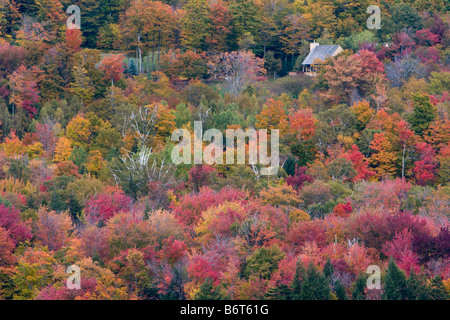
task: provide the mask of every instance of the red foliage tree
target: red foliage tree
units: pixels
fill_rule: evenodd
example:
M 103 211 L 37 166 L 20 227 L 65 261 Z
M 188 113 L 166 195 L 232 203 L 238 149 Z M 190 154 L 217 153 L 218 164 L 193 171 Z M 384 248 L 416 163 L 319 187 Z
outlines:
M 190 169 L 188 173 L 189 175 L 189 180 L 190 184 L 194 187 L 195 192 L 199 192 L 200 188 L 204 186 L 207 186 L 211 181 L 212 175 L 216 170 L 210 166 L 206 165 L 195 165 Z
M 420 185 L 425 185 L 434 182 L 436 174 L 437 164 L 436 157 L 436 153 L 434 149 L 430 145 L 425 142 L 420 142 L 416 144 L 416 148 L 420 156 L 420 160 L 416 161 L 413 171 L 415 175 L 416 182 Z
M 5 229 L 2 227 L 0 227 L 0 270 L 3 268 L 13 264 L 15 261 L 15 259 L 12 253 L 14 246 L 13 240 L 9 237 L 9 232 Z
M 341 157 L 351 161 L 354 167 L 358 174 L 353 178 L 353 182 L 360 180 L 367 180 L 376 174 L 375 172 L 369 169 L 367 160 L 356 145 L 352 145 L 351 149 L 345 153 L 341 154 Z
M 378 250 L 382 250 L 384 243 L 393 239 L 397 233 L 401 232 L 405 229 L 409 230 L 413 236 L 422 236 L 430 234 L 429 223 L 427 219 L 422 217 L 416 216 L 408 212 L 402 212 L 394 214 L 376 214 L 368 213 L 358 214 L 354 220 L 350 222 L 351 236 L 362 239 L 364 243 L 368 247 L 375 248 Z
M 20 211 L 13 206 L 7 207 L 2 203 L 0 206 L 0 226 L 9 232 L 9 235 L 15 245 L 19 242 L 31 239 L 32 235 L 31 228 L 28 223 L 22 221 L 20 215 Z
M 56 168 L 55 173 L 58 176 L 73 176 L 78 178 L 81 176 L 78 172 L 78 167 L 71 161 L 64 161 L 56 164 Z
M 318 246 L 322 246 L 326 245 L 327 240 L 326 233 L 326 228 L 321 220 L 313 220 L 311 221 L 301 221 L 293 224 L 287 235 L 286 239 L 288 242 L 298 246 L 302 246 L 307 242 L 315 242 Z
M 206 60 L 204 58 L 204 54 L 198 53 L 191 51 L 187 51 L 182 54 L 179 49 L 175 51 L 171 50 L 165 54 L 161 58 L 161 69 L 172 81 L 182 79 L 186 80 L 199 79 L 205 77 L 208 71 L 207 66 Z
M 341 217 L 347 217 L 353 210 L 353 209 L 350 202 L 346 202 L 348 203 L 340 203 L 334 208 L 333 213 L 335 215 Z
M 0 44 L 0 78 L 4 78 L 8 75 L 14 72 L 25 60 L 27 56 L 27 51 L 22 47 L 12 45 L 8 42 L 4 42 Z
M 237 201 L 245 198 L 247 193 L 230 188 L 223 188 L 220 192 L 216 192 L 206 187 L 201 189 L 197 195 L 184 195 L 177 204 L 172 204 L 171 207 L 179 221 L 185 225 L 193 227 L 197 224 L 203 211 L 213 206 L 216 206 L 225 201 Z
M 173 265 L 179 261 L 187 255 L 187 246 L 184 240 L 177 240 L 172 236 L 163 240 L 163 245 L 161 249 L 158 253 L 158 257 L 163 260 L 165 259 L 171 265 Z
M 72 29 L 68 29 L 67 28 L 65 37 L 66 44 L 70 51 L 74 53 L 75 53 L 81 50 L 80 47 L 83 41 L 82 36 L 82 31 L 78 29 L 74 28 Z
M 417 42 L 417 44 L 424 46 L 428 46 L 433 45 L 439 42 L 439 36 L 431 32 L 429 28 L 424 28 L 426 29 L 417 30 L 414 36 Z
M 104 73 L 104 79 L 111 81 L 111 85 L 113 86 L 115 82 L 119 80 L 122 76 L 124 71 L 124 58 L 125 58 L 123 54 L 113 54 L 104 57 L 99 67 Z
M 75 300 L 86 295 L 88 296 L 96 291 L 97 283 L 96 279 L 90 278 L 86 279 L 86 278 L 81 277 L 80 282 L 82 284 L 80 290 L 72 290 L 65 286 L 60 287 L 56 287 L 52 285 L 45 288 L 40 291 L 36 298 L 38 300 Z
M 408 193 L 412 186 L 412 184 L 401 179 L 399 178 L 393 180 L 384 180 L 380 182 L 368 184 L 361 198 L 361 205 L 372 209 L 372 211 L 381 212 L 388 212 L 395 213 L 399 211 L 404 203 L 407 201 Z
M 66 213 L 60 213 L 58 214 L 52 211 L 49 211 L 44 208 L 40 208 L 38 212 L 39 219 L 36 223 L 36 238 L 45 246 L 50 250 L 55 251 L 60 249 L 67 244 L 70 232 L 72 228 L 72 224 L 70 216 Z
M 397 232 L 392 240 L 387 242 L 383 246 L 383 252 L 387 257 L 391 257 L 395 259 L 398 266 L 409 274 L 412 271 L 417 274 L 420 270 L 418 263 L 418 258 L 417 254 L 413 252 L 412 247 L 412 243 L 413 237 L 411 233 L 408 229 L 404 229 L 403 231 Z
M 110 254 L 109 239 L 109 228 L 98 228 L 94 226 L 89 225 L 80 232 L 81 248 L 82 252 L 88 257 L 100 259 L 104 262 L 108 259 Z
M 411 53 L 412 49 L 415 45 L 416 44 L 414 40 L 405 32 L 402 32 L 394 34 L 393 39 L 393 43 L 391 47 L 393 52 L 394 52 L 394 55 L 399 56 L 405 56 Z
M 213 50 L 218 51 L 225 51 L 227 44 L 227 34 L 229 34 L 231 26 L 232 16 L 229 9 L 225 3 L 221 0 L 215 2 L 210 5 L 209 15 L 209 19 L 211 22 L 211 30 L 210 34 L 207 38 L 206 41 Z
M 291 127 L 290 131 L 295 134 L 297 138 L 302 140 L 306 140 L 310 138 L 314 135 L 316 124 L 318 120 L 313 117 L 313 112 L 311 108 L 304 109 L 300 109 L 295 111 L 291 110 L 291 115 L 289 116 L 289 120 Z
M 217 268 L 216 263 L 213 259 L 218 257 L 207 256 L 206 253 L 202 255 L 197 255 L 193 256 L 189 265 L 188 270 L 189 278 L 194 279 L 200 283 L 203 283 L 206 279 L 210 278 L 215 286 L 219 285 L 220 281 L 220 272 Z
M 17 106 L 26 110 L 31 118 L 33 118 L 37 112 L 36 106 L 40 99 L 38 86 L 41 79 L 41 75 L 42 71 L 38 68 L 34 66 L 32 68 L 28 68 L 23 65 L 21 65 L 14 73 L 9 76 L 10 88 L 11 89 L 10 102 Z
M 96 223 L 101 221 L 105 222 L 107 220 L 111 218 L 116 214 L 122 211 L 129 211 L 132 200 L 130 197 L 126 196 L 122 190 L 117 190 L 111 193 L 101 193 L 90 198 L 86 201 L 85 212 L 87 218 L 89 222 Z
M 296 164 L 295 168 L 295 172 L 293 176 L 288 176 L 286 179 L 286 183 L 290 186 L 292 186 L 295 190 L 300 191 L 303 186 L 305 182 L 313 183 L 313 177 L 305 173 L 308 168 L 306 167 L 298 167 Z

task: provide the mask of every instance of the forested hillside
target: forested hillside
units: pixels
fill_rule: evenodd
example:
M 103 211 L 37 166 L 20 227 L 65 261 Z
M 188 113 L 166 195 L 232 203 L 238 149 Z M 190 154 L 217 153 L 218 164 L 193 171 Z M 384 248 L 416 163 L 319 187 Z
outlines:
M 445 0 L 246 0 L 85 0 L 4 0 L 0 2 L 0 300 L 23 299 L 51 300 L 162 299 L 229 299 L 372 300 L 376 299 L 437 300 L 450 299 L 450 120 L 450 3 Z M 264 175 L 264 164 L 249 163 L 253 146 L 261 153 L 262 145 L 244 144 L 245 162 L 175 163 L 173 133 L 179 128 L 196 140 L 195 128 L 201 125 L 201 134 L 212 128 L 218 134 L 240 129 L 279 134 L 279 168 L 276 174 Z M 340 45 L 341 53 L 316 63 L 316 73 L 305 73 L 302 64 L 314 45 Z M 368 6 L 380 7 L 380 28 L 370 28 Z M 67 286 L 71 270 L 79 270 L 79 288 Z M 379 271 L 381 287 L 368 287 L 372 270 Z M 200 152 L 210 150 L 209 142 L 200 140 Z

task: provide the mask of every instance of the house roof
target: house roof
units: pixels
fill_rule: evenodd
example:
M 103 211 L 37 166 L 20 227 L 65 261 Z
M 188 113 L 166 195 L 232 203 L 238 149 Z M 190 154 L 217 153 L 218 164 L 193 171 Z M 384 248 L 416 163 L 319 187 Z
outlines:
M 302 65 L 311 65 L 317 59 L 319 59 L 323 61 L 328 57 L 334 56 L 333 55 L 340 46 L 338 45 L 318 45 L 310 52 L 303 62 Z

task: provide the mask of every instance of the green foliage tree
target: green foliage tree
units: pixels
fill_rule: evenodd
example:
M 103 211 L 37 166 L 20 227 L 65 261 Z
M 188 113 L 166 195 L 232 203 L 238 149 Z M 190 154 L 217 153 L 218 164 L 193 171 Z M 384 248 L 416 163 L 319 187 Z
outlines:
M 409 29 L 416 30 L 420 29 L 422 25 L 422 20 L 418 12 L 408 3 L 402 3 L 395 4 L 393 8 L 391 16 L 386 19 L 382 24 L 383 26 L 380 30 L 385 36 L 389 36 L 395 33 L 395 32 L 407 30 Z
M 329 283 L 323 274 L 311 263 L 306 271 L 305 279 L 302 282 L 301 287 L 301 291 L 299 297 L 302 300 L 329 300 L 331 292 L 330 288 Z
M 211 278 L 207 278 L 203 284 L 200 287 L 199 291 L 195 294 L 194 299 L 195 300 L 225 300 L 226 298 L 224 294 L 221 291 L 219 286 L 214 287 L 213 282 Z
M 264 66 L 269 73 L 273 74 L 273 78 L 276 78 L 276 74 L 281 70 L 282 66 L 282 64 L 281 59 L 275 57 L 275 55 L 274 51 L 269 50 L 271 51 L 267 51 L 264 57 L 265 63 L 264 61 Z
M 273 246 L 268 248 L 263 247 L 255 251 L 252 255 L 248 257 L 245 272 L 244 272 L 247 277 L 254 275 L 258 276 L 264 279 L 269 279 L 272 273 L 278 269 L 278 262 L 285 257 L 285 253 L 281 249 L 276 246 Z
M 411 272 L 406 284 L 407 290 L 407 294 L 406 299 L 409 300 L 427 300 L 428 292 L 427 284 L 426 283 L 426 279 L 423 275 L 419 274 L 414 273 L 416 272 Z
M 348 300 L 348 297 L 345 286 L 342 284 L 340 280 L 337 280 L 336 285 L 335 283 L 334 289 L 336 296 L 338 299 L 339 300 Z
M 302 284 L 306 277 L 306 271 L 302 263 L 297 261 L 296 268 L 293 280 L 291 284 L 291 291 L 292 293 L 291 298 L 294 300 L 299 300 L 300 298 L 302 288 Z
M 407 296 L 407 281 L 405 273 L 401 270 L 399 268 L 393 259 L 391 258 L 389 262 L 387 272 L 385 278 L 385 282 L 383 287 L 382 300 L 404 300 Z
M 181 21 L 182 27 L 181 33 L 183 46 L 193 50 L 205 50 L 207 46 L 206 40 L 209 35 L 210 23 L 208 10 L 209 6 L 206 0 L 188 0 L 185 6 L 186 14 Z
M 360 274 L 356 279 L 354 283 L 353 284 L 353 288 L 351 293 L 352 295 L 352 299 L 355 300 L 363 300 L 365 299 L 366 289 L 367 275 L 365 274 Z
M 408 120 L 411 125 L 411 127 L 415 132 L 415 133 L 419 135 L 423 135 L 428 128 L 431 122 L 435 120 L 437 116 L 437 108 L 430 103 L 429 96 L 418 94 L 414 95 L 414 109 L 411 115 L 409 116 Z
M 276 286 L 271 288 L 265 293 L 265 297 L 270 300 L 290 300 L 291 298 L 291 291 L 288 285 L 284 284 L 280 284 Z

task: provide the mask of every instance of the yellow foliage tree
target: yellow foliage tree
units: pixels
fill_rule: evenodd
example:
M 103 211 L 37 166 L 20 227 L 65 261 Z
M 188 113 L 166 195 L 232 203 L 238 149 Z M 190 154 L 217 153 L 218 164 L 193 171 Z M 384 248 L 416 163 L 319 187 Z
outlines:
M 86 167 L 87 171 L 95 176 L 98 176 L 99 172 L 101 171 L 105 164 L 105 162 L 100 151 L 96 150 L 93 150 L 89 152 L 88 163 L 87 161 Z
M 371 148 L 376 151 L 370 158 L 370 162 L 375 168 L 376 173 L 375 178 L 381 178 L 385 175 L 393 176 L 395 174 L 396 170 L 395 164 L 396 156 L 395 152 L 392 151 L 393 149 L 391 142 L 387 138 L 385 133 L 374 134 L 374 139 L 371 144 Z
M 271 129 L 275 129 L 279 130 L 280 137 L 287 133 L 289 128 L 289 124 L 287 114 L 284 108 L 282 101 L 278 101 L 273 99 L 268 99 L 262 110 L 260 114 L 255 117 L 257 121 L 255 125 L 257 129 L 267 129 L 269 133 Z
M 18 159 L 22 158 L 26 151 L 26 148 L 20 140 L 16 135 L 14 130 L 12 130 L 10 136 L 10 137 L 5 138 L 5 142 L 2 144 L 2 148 L 7 156 L 11 158 Z
M 244 214 L 245 210 L 239 202 L 226 202 L 221 204 L 217 207 L 212 207 L 208 209 L 202 213 L 202 217 L 199 222 L 195 230 L 197 232 L 198 236 L 202 238 L 203 242 L 208 239 L 215 236 L 223 236 L 232 231 L 233 226 L 235 226 L 238 221 L 243 219 L 243 216 L 239 216 L 241 213 Z M 234 223 L 225 223 L 222 221 L 227 221 L 229 220 L 234 220 Z
M 370 106 L 368 102 L 364 100 L 357 103 L 353 105 L 350 109 L 355 116 L 357 117 L 358 123 L 362 129 L 363 128 L 370 122 L 370 121 L 374 115 L 374 111 Z
M 123 146 L 121 149 L 121 155 L 125 155 L 131 152 L 132 152 L 133 148 L 135 148 L 137 144 L 137 141 L 134 135 L 129 131 L 125 134 L 125 135 L 122 140 Z
M 41 142 L 35 142 L 34 144 L 27 146 L 26 150 L 28 155 L 29 159 L 33 159 L 41 157 L 44 153 L 44 151 L 43 146 Z
M 171 111 L 166 104 L 161 103 L 157 105 L 158 110 L 157 111 L 157 125 L 156 123 L 157 132 L 158 136 L 163 137 L 164 137 L 171 134 L 175 129 L 176 124 L 174 120 L 175 118 Z
M 68 139 L 72 142 L 73 146 L 82 147 L 86 146 L 89 142 L 90 137 L 91 133 L 91 124 L 89 120 L 85 118 L 81 115 L 78 115 L 72 119 L 68 124 L 66 130 L 66 135 Z
M 273 205 L 273 206 L 284 209 L 287 211 L 291 211 L 291 208 L 295 208 L 302 200 L 298 196 L 296 191 L 290 186 L 285 183 L 282 185 L 270 186 L 266 189 L 260 192 L 261 201 L 265 204 Z
M 71 141 L 65 137 L 61 137 L 58 141 L 55 147 L 55 152 L 53 160 L 53 162 L 57 163 L 67 161 L 71 154 L 73 149 Z
M 301 209 L 295 208 L 289 212 L 289 220 L 292 224 L 293 223 L 300 221 L 307 221 L 311 220 L 311 218 L 309 214 Z

